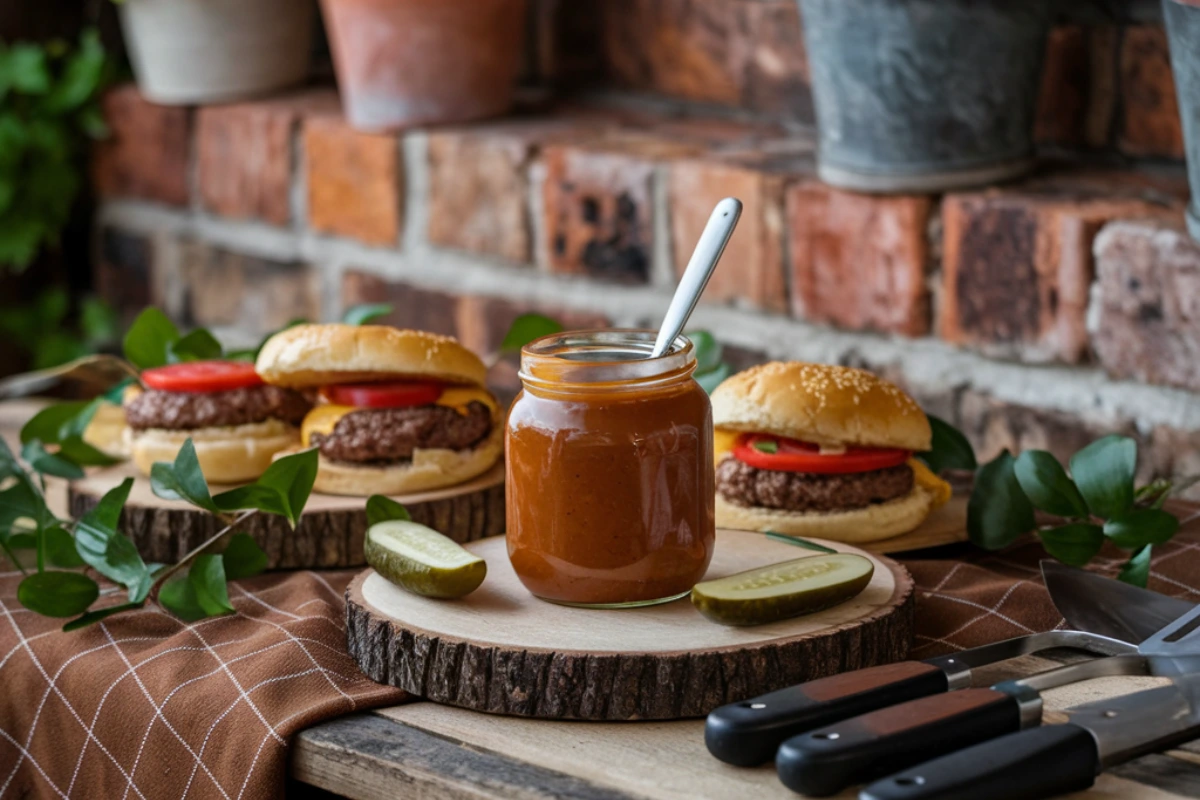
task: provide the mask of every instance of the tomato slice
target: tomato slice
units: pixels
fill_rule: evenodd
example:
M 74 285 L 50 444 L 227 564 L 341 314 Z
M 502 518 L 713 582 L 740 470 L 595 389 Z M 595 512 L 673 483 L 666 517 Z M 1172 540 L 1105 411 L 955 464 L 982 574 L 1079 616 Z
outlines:
M 858 473 L 883 469 L 904 464 L 911 456 L 910 451 L 893 448 L 878 448 L 848 447 L 844 453 L 822 455 L 818 446 L 806 442 L 760 434 L 742 434 L 733 448 L 733 456 L 754 468 L 777 471 L 828 474 Z
M 444 386 L 434 382 L 394 381 L 381 383 L 331 385 L 321 389 L 324 395 L 331 403 L 366 408 L 389 408 L 423 406 L 435 403 L 442 394 Z
M 141 373 L 142 381 L 151 389 L 172 392 L 197 393 L 210 393 L 262 385 L 263 381 L 252 363 L 214 360 L 183 363 L 148 369 Z

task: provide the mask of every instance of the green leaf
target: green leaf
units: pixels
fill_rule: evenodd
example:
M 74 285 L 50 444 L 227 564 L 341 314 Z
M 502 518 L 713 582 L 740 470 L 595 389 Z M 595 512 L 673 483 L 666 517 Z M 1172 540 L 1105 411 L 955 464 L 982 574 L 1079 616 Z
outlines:
M 976 471 L 978 465 L 974 451 L 969 441 L 960 431 L 947 422 L 933 415 L 927 415 L 932 431 L 931 450 L 916 455 L 921 460 L 936 474 L 949 470 L 957 470 Z
M 46 503 L 44 496 L 27 474 L 22 471 L 15 475 L 16 481 L 6 489 L 0 492 L 0 532 L 9 531 L 18 519 L 29 519 L 34 530 L 44 530 L 56 522 Z
M 84 466 L 104 466 L 119 463 L 121 459 L 114 458 L 83 441 L 81 435 L 74 435 L 60 441 L 58 454 L 76 464 Z
M 519 352 L 526 345 L 542 337 L 562 332 L 564 328 L 562 324 L 547 316 L 536 314 L 522 314 L 515 319 L 506 333 L 500 345 L 500 353 Z
M 395 310 L 391 304 L 360 304 L 347 309 L 342 318 L 343 323 L 351 325 L 363 325 L 390 314 Z
M 47 452 L 40 441 L 36 439 L 26 444 L 22 451 L 22 457 L 32 468 L 36 473 L 74 480 L 83 478 L 85 474 L 82 468 L 62 457 Z
M 99 586 L 94 580 L 78 572 L 45 571 L 27 575 L 18 586 L 18 600 L 27 609 L 43 616 L 58 617 L 70 617 L 83 613 L 99 597 Z
M 685 334 L 692 343 L 697 363 L 696 374 L 702 374 L 717 369 L 721 364 L 723 348 L 711 332 L 704 330 L 699 330 Z
M 222 558 L 225 575 L 228 580 L 238 580 L 256 575 L 267 569 L 268 557 L 249 534 L 240 533 L 233 536 L 222 554 Z
M 131 377 L 123 380 L 107 390 L 100 396 L 104 401 L 114 405 L 123 405 L 125 390 L 137 381 Z
M 768 439 L 758 439 L 753 442 L 753 448 L 758 451 L 767 454 L 778 454 L 778 442 Z
M 1096 555 L 1104 541 L 1104 533 L 1100 526 L 1088 523 L 1073 523 L 1062 526 L 1040 530 L 1039 536 L 1047 552 L 1064 563 L 1074 566 L 1083 566 Z
M 87 627 L 119 613 L 144 607 L 145 601 L 121 604 L 86 613 L 79 617 L 65 624 L 62 628 L 63 632 L 69 632 Z
M 184 621 L 190 622 L 202 619 L 208 616 L 200 605 L 195 589 L 187 576 L 171 579 L 163 585 L 159 591 L 158 600 L 162 606 Z
M 107 59 L 97 31 L 90 27 L 82 33 L 79 46 L 68 60 L 58 81 L 44 99 L 43 106 L 50 113 L 61 113 L 80 107 L 95 95 L 103 80 Z
M 713 370 L 700 374 L 694 375 L 694 378 L 701 387 L 706 393 L 710 394 L 733 373 L 732 366 L 726 363 L 722 363 Z
M 1065 517 L 1088 517 L 1088 508 L 1080 492 L 1056 458 L 1048 452 L 1040 450 L 1030 450 L 1020 454 L 1015 463 L 1014 471 L 1023 491 L 1037 509 Z
M 72 401 L 51 405 L 39 411 L 21 428 L 19 436 L 23 446 L 35 440 L 50 444 L 58 443 L 62 437 L 61 431 L 66 426 L 75 422 L 92 404 L 85 401 Z M 86 427 L 87 421 L 82 424 Z
M 213 501 L 205 478 L 200 467 L 192 439 L 188 438 L 180 450 L 173 464 L 162 462 L 156 463 L 152 466 L 150 475 L 152 491 L 160 498 L 170 500 L 182 500 L 200 508 L 217 514 L 223 510 Z
M 765 536 L 769 539 L 819 552 L 828 553 L 835 553 L 839 551 L 825 546 L 799 537 L 783 534 L 773 531 L 766 531 Z
M 84 298 L 80 306 L 80 329 L 86 342 L 93 348 L 101 346 L 117 340 L 120 333 L 119 319 L 116 310 L 102 299 L 93 295 Z
M 291 526 L 295 527 L 311 493 L 317 474 L 318 452 L 315 448 L 277 459 L 255 483 L 220 494 L 213 501 L 221 511 L 255 509 L 287 518 Z
M 228 596 L 226 576 L 222 557 L 218 555 L 199 555 L 193 562 L 188 573 L 188 581 L 195 593 L 197 603 L 207 616 L 217 616 L 234 612 Z
M 968 506 L 968 531 L 970 540 L 977 545 L 989 550 L 998 550 L 1013 542 L 1019 536 L 1032 530 L 1035 526 L 1033 506 L 1023 492 L 1014 474 L 1014 459 L 1006 449 L 995 459 L 982 467 L 977 474 L 973 491 Z
M 43 94 L 49 90 L 51 83 L 51 77 L 45 50 L 38 45 L 27 43 L 17 43 L 10 48 L 4 57 L 4 69 L 10 86 L 17 91 L 26 94 Z
M 50 231 L 44 221 L 32 216 L 27 211 L 21 214 L 10 212 L 0 217 L 0 266 L 9 266 L 20 272 L 32 263 L 40 250 L 43 241 Z
M 168 349 L 168 357 L 172 363 L 220 359 L 223 353 L 222 345 L 209 331 L 203 328 L 197 328 L 170 345 Z
M 117 531 L 120 515 L 133 484 L 133 478 L 127 478 L 122 484 L 106 493 L 96 507 L 82 517 L 77 523 L 75 540 L 77 553 L 90 566 L 106 577 L 128 588 L 130 602 L 140 602 L 148 595 L 152 582 L 151 573 L 131 539 Z
M 1118 575 L 1118 580 L 1143 588 L 1147 587 L 1151 563 L 1151 553 L 1152 549 L 1151 545 L 1146 545 L 1133 554 L 1130 558 L 1122 567 Z
M 411 521 L 411 516 L 405 507 L 400 503 L 382 495 L 371 495 L 366 502 L 366 512 L 368 525 L 372 526 L 378 523 L 391 520 L 398 520 Z
M 1179 521 L 1174 515 L 1159 509 L 1148 508 L 1133 510 L 1116 519 L 1111 519 L 1105 522 L 1103 529 L 1104 533 L 1116 546 L 1127 549 L 1135 549 L 1150 545 L 1162 544 L 1170 540 L 1179 529 Z
M 1137 445 L 1133 438 L 1111 435 L 1092 443 L 1075 454 L 1070 461 L 1070 470 L 1073 479 L 1091 511 L 1099 517 L 1110 519 L 1122 516 L 1132 507 L 1134 496 L 1134 482 L 1137 458 Z
M 84 566 L 86 562 L 80 557 L 76 549 L 74 537 L 62 527 L 56 526 L 44 530 L 47 560 L 55 566 L 70 569 Z
M 154 307 L 148 307 L 141 312 L 125 335 L 123 342 L 123 348 L 126 359 L 142 370 L 169 364 L 170 347 L 180 339 L 179 331 L 172 321 L 160 310 Z

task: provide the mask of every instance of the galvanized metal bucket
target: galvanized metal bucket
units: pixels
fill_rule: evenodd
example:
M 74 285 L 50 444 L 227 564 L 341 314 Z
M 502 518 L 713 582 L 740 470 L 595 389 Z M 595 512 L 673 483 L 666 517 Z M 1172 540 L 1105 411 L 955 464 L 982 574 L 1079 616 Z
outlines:
M 818 175 L 829 184 L 865 192 L 928 192 L 988 184 L 1022 175 L 1033 167 L 1033 124 L 1046 45 L 1056 2 L 1052 0 L 800 0 L 819 132 Z
M 1187 210 L 1188 229 L 1193 238 L 1200 242 L 1200 5 L 1194 2 L 1178 2 L 1174 0 L 1163 0 L 1164 16 L 1169 36 L 1171 58 L 1186 146 L 1188 169 L 1192 198 Z

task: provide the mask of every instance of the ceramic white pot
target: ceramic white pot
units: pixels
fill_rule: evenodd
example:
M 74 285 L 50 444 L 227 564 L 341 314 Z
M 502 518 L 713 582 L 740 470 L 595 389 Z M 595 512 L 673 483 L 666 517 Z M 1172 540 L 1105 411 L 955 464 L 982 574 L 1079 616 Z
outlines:
M 189 104 L 228 101 L 281 89 L 301 82 L 308 76 L 316 6 L 312 0 L 127 0 L 119 6 L 122 26 L 139 88 L 149 101 L 165 104 Z

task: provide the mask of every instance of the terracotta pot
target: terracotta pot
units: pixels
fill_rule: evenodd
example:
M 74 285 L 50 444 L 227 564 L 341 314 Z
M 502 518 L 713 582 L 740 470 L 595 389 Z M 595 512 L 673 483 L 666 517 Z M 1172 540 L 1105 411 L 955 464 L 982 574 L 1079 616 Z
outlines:
M 1193 238 L 1200 242 L 1200 0 L 1163 0 L 1164 16 L 1169 37 L 1171 58 L 1185 140 L 1189 178 L 1192 192 L 1192 198 L 1187 211 L 1188 229 Z
M 275 91 L 304 81 L 309 73 L 312 38 L 316 16 L 313 0 L 127 0 L 119 7 L 122 27 L 139 88 L 148 99 L 162 104 L 186 104 L 228 101 Z
M 511 108 L 522 55 L 527 0 L 321 0 L 345 113 L 352 126 L 368 130 L 388 130 L 417 125 L 466 121 L 502 114 Z
M 1047 0 L 800 0 L 819 134 L 818 169 L 823 181 L 847 189 L 870 192 L 928 192 L 988 184 L 1022 175 L 1033 167 L 1033 123 L 1047 38 L 1053 21 L 1055 4 Z

